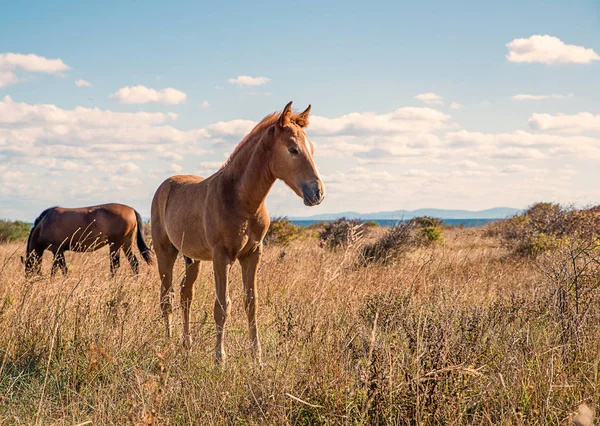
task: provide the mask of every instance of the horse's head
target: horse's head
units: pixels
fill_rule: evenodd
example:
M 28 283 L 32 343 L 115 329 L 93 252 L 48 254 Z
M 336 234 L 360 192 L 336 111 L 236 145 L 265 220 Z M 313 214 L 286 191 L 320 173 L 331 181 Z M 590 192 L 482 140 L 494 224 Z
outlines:
M 21 256 L 21 262 L 25 267 L 25 273 L 26 277 L 30 277 L 34 275 L 41 275 L 41 263 L 39 258 L 36 252 L 32 251 L 25 256 Z
M 303 113 L 293 114 L 291 106 L 293 102 L 289 102 L 286 106 L 275 124 L 274 137 L 273 159 L 271 169 L 276 178 L 283 180 L 297 195 L 303 198 L 305 205 L 310 206 L 318 205 L 323 201 L 325 194 L 325 188 L 313 159 L 314 149 L 313 145 L 306 135 L 303 129 L 308 126 L 308 121 L 311 105 Z
M 26 277 L 30 277 L 34 275 L 41 275 L 41 256 L 43 252 L 39 248 L 36 240 L 34 235 L 35 225 L 34 225 L 29 234 L 27 243 L 26 254 L 25 256 L 20 256 L 21 263 L 25 266 L 25 273 Z

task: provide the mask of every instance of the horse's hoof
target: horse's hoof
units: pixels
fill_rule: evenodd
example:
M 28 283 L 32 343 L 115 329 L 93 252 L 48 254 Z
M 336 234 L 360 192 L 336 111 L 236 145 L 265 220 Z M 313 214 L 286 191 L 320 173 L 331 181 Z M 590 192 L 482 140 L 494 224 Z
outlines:
M 215 364 L 218 366 L 222 366 L 226 361 L 226 354 L 224 350 L 215 349 Z
M 188 350 L 191 349 L 192 343 L 192 338 L 189 336 L 184 336 L 182 342 L 184 348 Z

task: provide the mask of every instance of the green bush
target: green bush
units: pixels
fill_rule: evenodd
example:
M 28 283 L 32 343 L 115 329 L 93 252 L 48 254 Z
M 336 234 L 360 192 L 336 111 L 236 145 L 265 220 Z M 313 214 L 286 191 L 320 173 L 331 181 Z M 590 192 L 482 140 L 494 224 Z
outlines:
M 438 228 L 442 228 L 444 225 L 443 221 L 437 218 L 426 216 L 416 217 L 410 220 L 409 222 L 413 223 L 416 227 L 421 228 L 426 228 L 431 227 Z
M 276 218 L 272 218 L 269 229 L 264 239 L 264 243 L 267 244 L 286 245 L 293 241 L 306 236 L 307 234 L 304 228 L 294 225 L 290 220 L 285 217 L 280 217 Z
M 378 228 L 381 226 L 375 221 L 366 221 L 365 223 L 364 221 L 363 227 L 366 228 L 372 229 L 373 228 Z
M 429 227 L 424 227 L 420 229 L 419 233 L 421 238 L 424 243 L 433 243 L 442 240 L 442 233 L 441 229 L 436 226 L 427 226 Z
M 20 221 L 14 221 L 0 220 L 0 242 L 21 241 L 26 240 L 31 229 L 31 227 L 28 223 Z

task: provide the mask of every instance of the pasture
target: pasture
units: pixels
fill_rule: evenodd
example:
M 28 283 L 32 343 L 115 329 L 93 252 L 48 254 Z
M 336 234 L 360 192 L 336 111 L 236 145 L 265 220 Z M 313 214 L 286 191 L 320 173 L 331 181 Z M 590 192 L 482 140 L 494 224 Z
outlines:
M 45 254 L 42 277 L 26 279 L 19 257 L 26 250 L 24 241 L 0 244 L 0 424 L 114 425 L 237 424 L 482 424 L 565 424 L 581 402 L 593 406 L 600 401 L 600 322 L 598 272 L 593 264 L 580 275 L 570 276 L 572 250 L 556 250 L 539 258 L 515 257 L 483 228 L 469 229 L 445 229 L 442 242 L 416 248 L 388 264 L 357 265 L 360 243 L 336 251 L 320 246 L 317 239 L 310 237 L 293 240 L 287 245 L 267 244 L 258 275 L 258 321 L 263 350 L 263 369 L 253 362 L 243 301 L 240 266 L 234 265 L 230 279 L 232 314 L 226 325 L 227 363 L 221 367 L 214 364 L 215 325 L 212 316 L 215 293 L 211 264 L 203 263 L 196 286 L 191 313 L 193 345 L 190 351 L 183 348 L 178 291 L 174 306 L 174 338 L 167 339 L 159 306 L 159 277 L 155 266 L 141 265 L 139 277 L 124 267 L 111 279 L 106 248 L 86 255 L 67 253 L 70 275 L 49 277 L 49 253 Z M 576 308 L 571 309 L 572 278 L 581 282 Z M 185 262 L 180 258 L 175 265 L 174 282 L 180 282 Z M 370 240 L 383 230 L 374 228 L 362 240 Z

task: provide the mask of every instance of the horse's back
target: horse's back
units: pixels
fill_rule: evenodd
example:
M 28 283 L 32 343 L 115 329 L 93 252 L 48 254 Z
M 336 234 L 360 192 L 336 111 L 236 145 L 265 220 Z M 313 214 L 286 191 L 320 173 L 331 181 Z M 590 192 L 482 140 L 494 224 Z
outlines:
M 58 207 L 54 208 L 45 216 L 41 224 L 41 237 L 50 245 L 63 244 L 67 240 L 71 249 L 78 249 L 75 245 L 84 246 L 88 250 L 94 241 L 99 247 L 108 242 L 122 243 L 125 237 L 131 235 L 137 225 L 135 210 L 130 207 L 120 204 L 113 203 L 94 206 L 77 208 L 68 208 Z
M 183 193 L 192 192 L 197 192 L 197 185 L 206 179 L 202 177 L 193 175 L 175 175 L 164 180 L 155 192 L 152 202 L 151 214 L 153 223 L 157 220 L 163 220 L 167 208 L 167 204 L 185 202 L 189 202 L 186 197 L 182 197 Z

